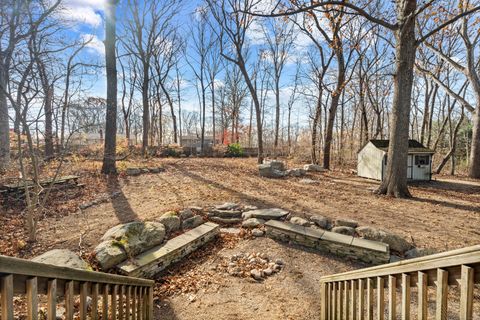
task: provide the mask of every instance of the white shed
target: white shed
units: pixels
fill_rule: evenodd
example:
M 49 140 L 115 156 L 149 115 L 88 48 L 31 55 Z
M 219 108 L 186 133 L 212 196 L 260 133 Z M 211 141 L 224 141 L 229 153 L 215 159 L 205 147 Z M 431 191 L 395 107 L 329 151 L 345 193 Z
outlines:
M 389 140 L 371 140 L 358 152 L 357 171 L 358 176 L 368 178 L 379 180 L 383 180 L 384 174 L 386 170 L 387 156 Z M 420 180 L 427 181 L 431 180 L 432 164 L 432 157 L 434 152 L 424 146 L 419 142 L 415 140 L 409 140 L 408 149 L 407 179 L 411 180 Z

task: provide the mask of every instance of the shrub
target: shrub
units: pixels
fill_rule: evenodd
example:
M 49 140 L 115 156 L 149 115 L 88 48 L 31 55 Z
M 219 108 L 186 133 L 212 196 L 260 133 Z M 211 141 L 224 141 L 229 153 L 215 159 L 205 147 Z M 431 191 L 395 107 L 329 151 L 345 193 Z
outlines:
M 232 143 L 227 146 L 226 156 L 231 157 L 241 157 L 245 154 L 244 153 L 243 149 L 239 143 Z

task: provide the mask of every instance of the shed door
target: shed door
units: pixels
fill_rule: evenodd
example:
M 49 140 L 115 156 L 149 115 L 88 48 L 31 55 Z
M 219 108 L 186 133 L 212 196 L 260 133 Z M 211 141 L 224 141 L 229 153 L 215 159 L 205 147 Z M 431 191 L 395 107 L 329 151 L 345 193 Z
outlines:
M 407 179 L 413 179 L 413 155 L 408 155 L 407 159 Z

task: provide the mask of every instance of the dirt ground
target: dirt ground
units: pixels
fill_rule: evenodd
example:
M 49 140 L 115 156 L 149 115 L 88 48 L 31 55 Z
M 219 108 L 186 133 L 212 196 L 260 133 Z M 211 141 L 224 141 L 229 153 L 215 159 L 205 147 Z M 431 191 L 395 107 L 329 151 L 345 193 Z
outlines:
M 101 181 L 98 185 L 99 192 L 121 192 L 112 201 L 67 215 L 47 217 L 39 222 L 38 242 L 25 253 L 26 257 L 55 248 L 68 248 L 83 254 L 90 252 L 105 231 L 116 224 L 137 220 L 152 220 L 169 210 L 192 206 L 204 206 L 228 202 L 238 202 L 263 208 L 280 207 L 298 215 L 321 214 L 335 219 L 340 217 L 355 219 L 362 225 L 372 225 L 393 231 L 410 238 L 416 246 L 436 249 L 442 251 L 473 245 L 480 243 L 480 183 L 448 177 L 440 177 L 431 182 L 414 184 L 409 188 L 414 198 L 403 200 L 374 195 L 372 191 L 379 185 L 376 181 L 359 178 L 350 173 L 338 171 L 307 174 L 308 183 L 302 178 L 268 179 L 258 177 L 255 159 L 206 159 L 188 158 L 156 160 L 156 164 L 164 166 L 166 171 L 159 174 L 147 174 L 136 177 L 122 177 L 115 181 Z M 319 295 L 318 280 L 321 276 L 361 267 L 360 265 L 281 244 L 269 239 L 237 239 L 234 246 L 224 247 L 176 271 L 188 278 L 189 274 L 204 275 L 207 280 L 202 282 L 193 290 L 170 296 L 160 301 L 156 313 L 162 319 L 314 319 L 319 310 Z M 283 258 L 287 266 L 278 274 L 261 283 L 254 283 L 244 279 L 235 278 L 213 270 L 219 259 L 240 252 L 264 252 L 274 258 Z

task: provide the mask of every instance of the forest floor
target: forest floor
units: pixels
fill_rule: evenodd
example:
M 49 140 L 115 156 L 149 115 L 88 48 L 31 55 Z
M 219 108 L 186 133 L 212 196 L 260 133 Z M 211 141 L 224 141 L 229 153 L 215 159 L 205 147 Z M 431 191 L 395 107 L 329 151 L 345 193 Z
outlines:
M 334 219 L 339 217 L 355 219 L 362 225 L 373 225 L 408 237 L 418 247 L 432 248 L 442 251 L 478 244 L 480 239 L 480 183 L 453 177 L 434 177 L 434 181 L 411 184 L 412 199 L 396 199 L 372 194 L 379 182 L 360 178 L 347 171 L 336 171 L 309 174 L 304 178 L 267 179 L 258 176 L 255 159 L 170 158 L 149 160 L 145 165 L 162 165 L 167 171 L 157 174 L 146 174 L 136 177 L 121 176 L 114 180 L 106 180 L 99 173 L 101 163 L 74 161 L 65 166 L 64 174 L 81 175 L 80 182 L 87 185 L 81 190 L 69 190 L 56 195 L 49 202 L 48 209 L 39 221 L 37 243 L 27 243 L 22 218 L 17 207 L 9 205 L 0 215 L 2 230 L 0 237 L 0 254 L 29 258 L 54 248 L 68 248 L 85 256 L 93 249 L 104 232 L 116 224 L 136 220 L 152 220 L 166 211 L 191 206 L 204 206 L 230 202 L 236 202 L 261 208 L 280 207 L 298 215 L 320 214 Z M 163 295 L 156 312 L 165 319 L 314 319 L 319 309 L 319 295 L 318 280 L 321 276 L 361 267 L 362 265 L 278 243 L 268 238 L 253 239 L 232 235 L 222 237 L 185 261 L 168 269 L 160 279 L 159 290 Z M 262 252 L 273 258 L 282 258 L 286 267 L 278 274 L 256 284 L 244 278 L 234 278 L 216 268 L 233 253 L 247 253 Z M 82 210 L 77 209 L 79 204 L 113 193 L 120 192 L 113 200 Z

